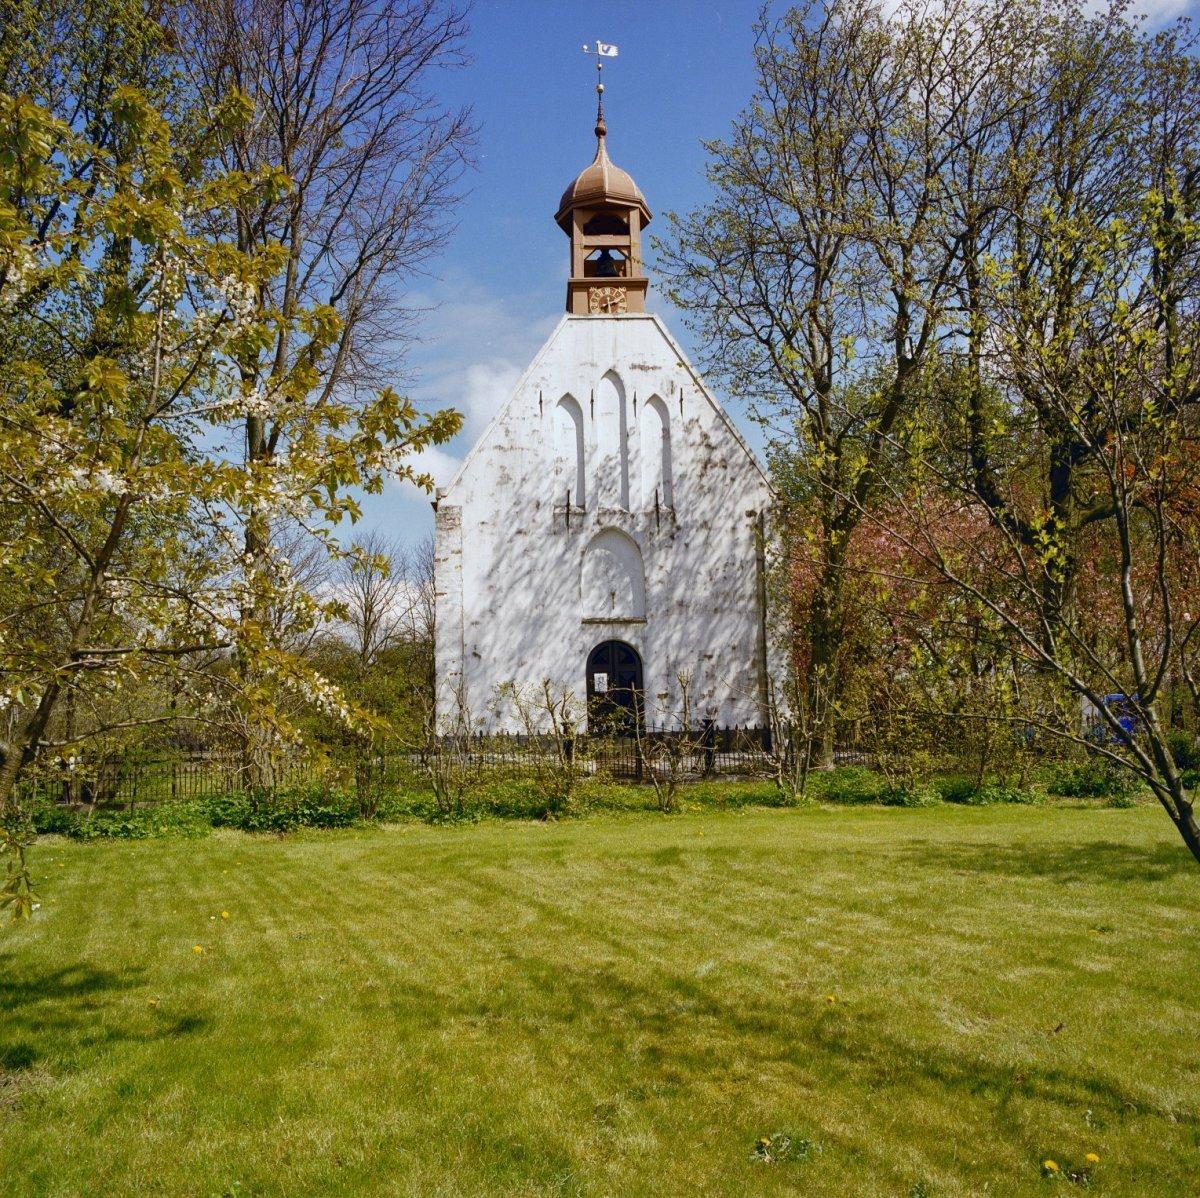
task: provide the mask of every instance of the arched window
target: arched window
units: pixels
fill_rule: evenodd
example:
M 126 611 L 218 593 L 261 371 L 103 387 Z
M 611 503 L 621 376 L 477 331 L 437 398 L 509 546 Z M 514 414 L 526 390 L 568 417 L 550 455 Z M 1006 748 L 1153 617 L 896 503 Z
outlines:
M 644 619 L 646 614 L 645 580 L 641 552 L 636 542 L 622 531 L 610 528 L 598 532 L 588 544 L 583 557 L 581 583 L 582 617 L 587 620 L 611 620 Z
M 643 407 L 641 423 L 641 453 L 643 506 L 648 509 L 658 505 L 665 507 L 673 507 L 672 454 L 669 411 L 663 400 L 656 395 L 651 397 Z
M 628 509 L 630 497 L 628 442 L 628 421 L 625 391 L 619 376 L 610 370 L 602 379 L 596 393 L 594 421 L 596 444 L 596 461 L 594 475 L 594 491 L 598 506 Z
M 577 507 L 585 507 L 585 460 L 583 414 L 579 404 L 570 394 L 562 396 L 556 405 L 554 419 L 555 471 L 554 503 L 570 503 Z

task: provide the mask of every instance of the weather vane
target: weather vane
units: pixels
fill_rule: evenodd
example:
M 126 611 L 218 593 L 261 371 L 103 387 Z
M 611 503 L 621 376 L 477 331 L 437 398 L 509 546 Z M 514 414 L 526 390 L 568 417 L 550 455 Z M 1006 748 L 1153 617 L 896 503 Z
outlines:
M 600 138 L 606 131 L 603 113 L 603 100 L 604 86 L 602 73 L 603 69 L 603 58 L 618 57 L 618 48 L 615 44 L 605 43 L 597 40 L 592 44 L 583 44 L 582 51 L 586 54 L 592 54 L 596 55 L 597 77 L 596 89 L 598 96 L 597 119 L 596 135 Z
M 618 57 L 618 47 L 614 44 L 605 43 L 597 40 L 592 44 L 583 44 L 582 51 L 586 54 L 592 54 L 596 56 L 597 76 L 597 91 L 602 93 L 604 88 L 602 75 L 604 58 Z

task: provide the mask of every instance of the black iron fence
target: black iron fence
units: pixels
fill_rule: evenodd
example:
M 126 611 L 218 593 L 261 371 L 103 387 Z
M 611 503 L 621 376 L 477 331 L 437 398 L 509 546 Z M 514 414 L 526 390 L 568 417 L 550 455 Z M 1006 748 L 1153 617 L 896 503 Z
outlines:
M 214 753 L 149 755 L 141 752 L 38 762 L 26 775 L 18 788 L 25 799 L 103 806 L 123 806 L 132 808 L 139 804 L 215 797 L 248 788 L 251 775 L 240 755 Z M 314 757 L 281 755 L 257 766 L 253 774 L 259 787 L 274 790 L 317 783 L 330 777 L 328 762 Z
M 394 747 L 374 753 L 278 754 L 249 765 L 240 754 L 127 751 L 65 760 L 42 759 L 27 775 L 19 787 L 26 799 L 111 807 L 208 798 L 248 789 L 278 790 L 320 785 L 401 790 L 426 787 L 436 754 L 472 779 L 530 776 L 568 763 L 580 776 L 639 781 L 669 773 L 683 782 L 720 777 L 770 777 L 786 764 L 793 747 L 790 731 L 755 727 L 720 727 L 708 721 L 696 729 L 647 729 L 634 734 L 580 735 L 568 738 L 517 733 L 486 733 L 441 739 L 436 747 Z
M 650 770 L 660 773 L 669 770 L 685 778 L 761 775 L 776 768 L 775 743 L 788 740 L 763 727 L 719 727 L 711 722 L 691 730 L 648 728 L 637 733 L 619 732 L 560 738 L 536 734 L 479 734 L 473 737 L 445 738 L 440 751 L 455 753 L 482 772 L 523 771 L 560 759 L 570 762 L 584 775 L 598 775 L 624 779 L 644 779 Z

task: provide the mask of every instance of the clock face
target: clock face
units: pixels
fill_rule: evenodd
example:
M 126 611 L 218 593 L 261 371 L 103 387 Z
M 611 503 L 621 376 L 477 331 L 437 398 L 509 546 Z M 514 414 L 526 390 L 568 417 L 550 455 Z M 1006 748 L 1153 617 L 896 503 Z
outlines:
M 589 310 L 591 314 L 622 314 L 627 311 L 626 296 L 625 288 L 606 286 L 592 289 L 589 294 Z

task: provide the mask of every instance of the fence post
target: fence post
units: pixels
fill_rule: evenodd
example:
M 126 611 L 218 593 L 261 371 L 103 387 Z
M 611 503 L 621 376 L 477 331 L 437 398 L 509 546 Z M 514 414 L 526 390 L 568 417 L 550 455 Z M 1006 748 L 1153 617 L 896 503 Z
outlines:
M 714 769 L 716 752 L 715 745 L 715 719 L 706 716 L 702 721 L 703 773 L 706 777 L 712 774 Z

